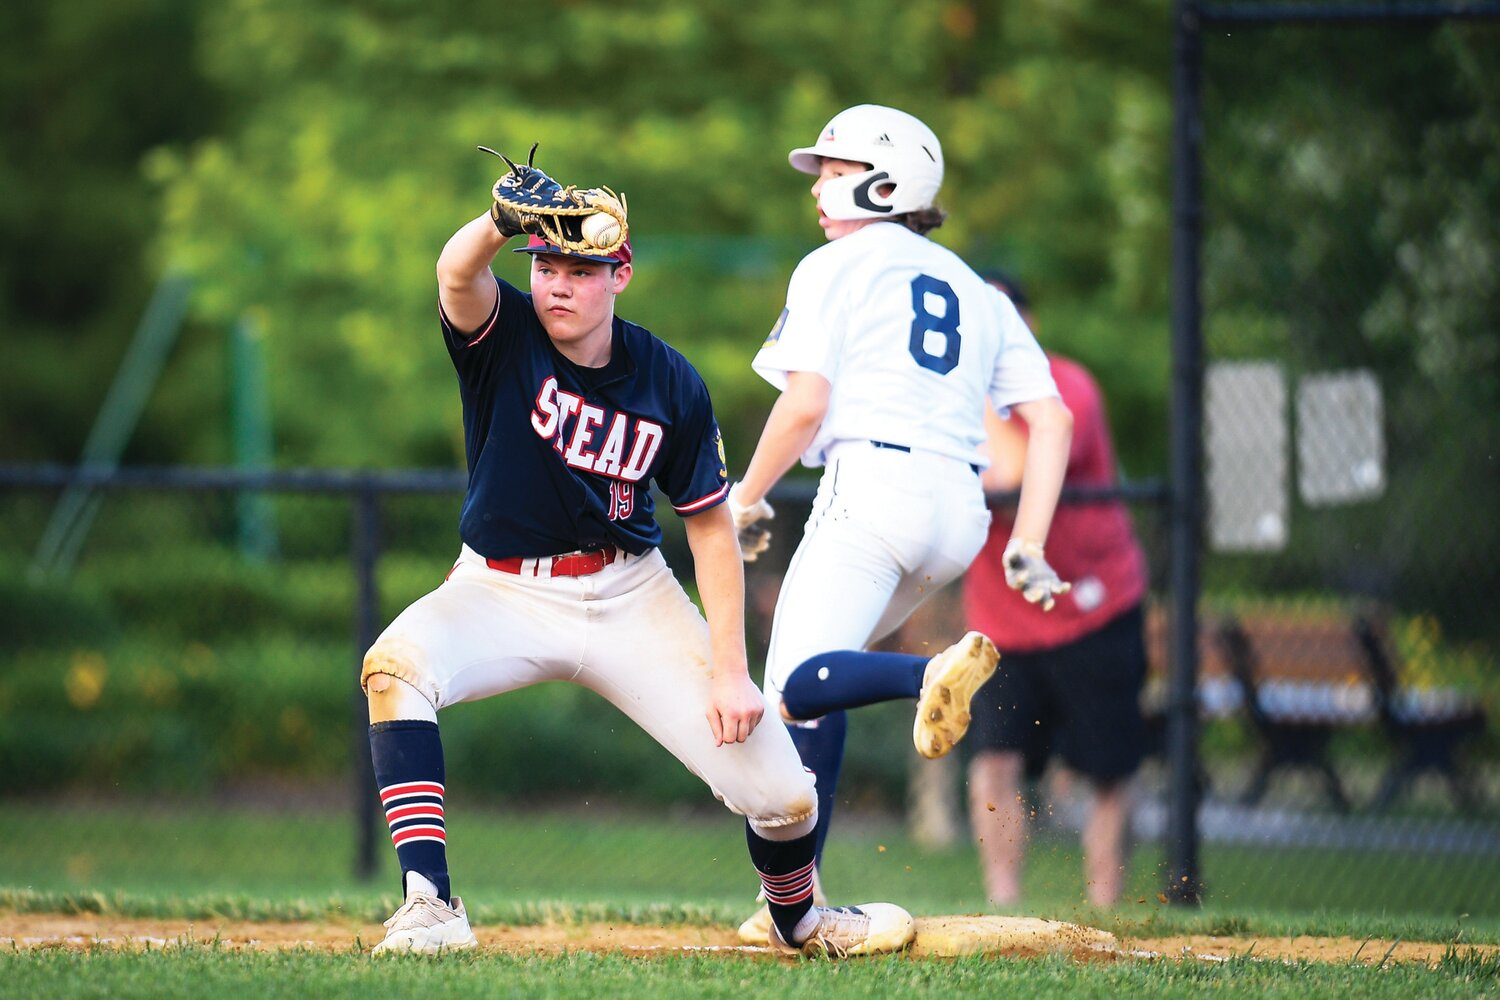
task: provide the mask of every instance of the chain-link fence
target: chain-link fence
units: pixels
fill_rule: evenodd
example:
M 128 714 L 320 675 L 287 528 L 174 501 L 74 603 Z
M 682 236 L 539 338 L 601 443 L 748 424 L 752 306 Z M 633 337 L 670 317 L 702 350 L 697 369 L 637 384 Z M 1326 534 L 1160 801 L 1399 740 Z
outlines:
M 284 477 L 264 493 L 237 492 L 233 476 L 133 473 L 130 488 L 105 491 L 71 570 L 39 565 L 37 548 L 65 493 L 55 486 L 0 489 L 5 671 L 0 677 L 0 757 L 6 797 L 64 792 L 112 796 L 150 810 L 223 794 L 315 803 L 348 819 L 351 866 L 374 871 L 390 862 L 362 763 L 363 707 L 355 692 L 356 653 L 377 629 L 442 578 L 454 553 L 459 477 Z M 1500 913 L 1500 893 L 1486 876 L 1499 854 L 1493 743 L 1489 733 L 1454 734 L 1452 771 L 1473 794 L 1466 803 L 1433 774 L 1381 800 L 1382 783 L 1413 750 L 1438 753 L 1381 720 L 1374 658 L 1364 659 L 1359 614 L 1376 612 L 1400 690 L 1393 711 L 1409 713 L 1435 690 L 1473 694 L 1492 720 L 1495 702 L 1463 677 L 1413 672 L 1412 659 L 1440 671 L 1448 635 L 1424 620 L 1415 651 L 1400 601 L 1261 581 L 1247 569 L 1275 554 L 1211 555 L 1204 644 L 1201 834 L 1208 899 L 1281 908 L 1319 905 Z M 628 808 L 713 809 L 701 784 L 601 700 L 567 685 L 544 685 L 445 715 L 444 735 L 455 792 L 471 805 L 614 803 Z M 910 705 L 893 702 L 852 713 L 835 846 L 873 816 L 907 816 L 915 841 L 947 853 L 971 851 L 963 807 L 964 754 L 943 762 L 920 761 L 910 746 Z M 779 586 L 812 492 L 793 483 L 779 494 L 775 542 L 747 572 L 750 650 L 758 670 Z M 1152 569 L 1150 715 L 1164 711 L 1166 510 L 1148 486 L 1130 505 Z M 1158 752 L 1142 768 L 1134 826 L 1139 843 L 1132 893 L 1154 892 L 1159 883 L 1168 772 Z M 1082 783 L 1058 786 L 1052 774 L 1038 789 L 1033 852 L 1074 855 L 1087 802 Z M 940 648 L 966 628 L 956 585 L 933 596 L 888 646 L 915 652 Z M 666 517 L 665 553 L 689 584 L 692 565 L 676 518 Z M 1252 650 L 1237 654 L 1228 623 L 1240 628 Z M 1219 586 L 1221 561 L 1235 569 L 1234 587 Z M 1256 789 L 1257 767 L 1276 763 Z M 1330 792 L 1329 771 L 1342 791 L 1342 803 Z M 1078 881 L 1075 865 L 1054 878 Z
M 1500 534 L 1490 514 L 1500 481 L 1495 363 L 1500 340 L 1499 117 L 1493 82 L 1500 67 L 1500 20 L 1435 16 L 1472 5 L 1291 4 L 1202 5 L 1202 295 L 1205 513 L 1199 653 L 1206 793 L 1198 827 L 1206 846 L 1217 840 L 1321 854 L 1325 863 L 1298 867 L 1285 897 L 1337 901 L 1362 861 L 1401 852 L 1382 879 L 1464 887 L 1456 896 L 1493 913 L 1495 887 L 1468 880 L 1496 863 L 1500 638 L 1492 612 Z M 1203 880 L 1212 893 L 1216 874 L 1206 861 Z
M 156 815 L 204 801 L 298 803 L 344 819 L 349 837 L 348 870 L 373 874 L 391 861 L 367 768 L 364 707 L 355 683 L 359 654 L 403 607 L 441 582 L 457 551 L 456 520 L 464 479 L 456 473 L 341 474 L 322 472 L 247 475 L 217 470 L 9 470 L 0 476 L 0 659 L 0 798 L 99 797 Z M 450 786 L 467 808 L 570 810 L 589 802 L 623 809 L 719 812 L 702 784 L 603 700 L 569 685 L 544 685 L 445 713 L 442 726 Z M 908 818 L 916 840 L 935 850 L 963 852 L 969 843 L 961 807 L 962 761 L 924 762 L 910 746 L 911 704 L 891 703 L 853 712 L 841 793 L 842 833 Z M 771 549 L 747 569 L 747 636 L 753 671 L 758 681 L 778 591 L 811 501 L 812 483 L 795 481 L 774 493 L 778 513 Z M 934 653 L 966 631 L 956 584 L 932 597 L 886 647 Z M 1164 565 L 1158 488 L 1138 489 L 1138 524 L 1153 566 Z M 663 552 L 691 591 L 693 567 L 680 520 L 667 514 Z M 539 845 L 536 865 L 553 864 Z

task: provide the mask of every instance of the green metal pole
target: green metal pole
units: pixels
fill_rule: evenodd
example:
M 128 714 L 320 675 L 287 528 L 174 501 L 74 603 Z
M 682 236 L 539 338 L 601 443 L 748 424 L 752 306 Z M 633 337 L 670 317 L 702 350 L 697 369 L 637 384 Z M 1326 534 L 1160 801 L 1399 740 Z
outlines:
M 269 470 L 273 464 L 273 446 L 262 327 L 251 315 L 245 314 L 230 328 L 229 335 L 230 417 L 235 466 L 243 471 L 258 472 Z M 236 497 L 239 545 L 242 555 L 248 560 L 262 562 L 276 559 L 279 553 L 279 539 L 273 499 L 265 493 L 246 491 Z
M 79 465 L 111 470 L 115 469 L 176 341 L 187 307 L 191 283 L 185 275 L 165 274 L 156 287 L 87 438 Z M 28 572 L 33 580 L 70 573 L 98 510 L 99 499 L 89 486 L 69 486 L 64 490 L 45 529 Z

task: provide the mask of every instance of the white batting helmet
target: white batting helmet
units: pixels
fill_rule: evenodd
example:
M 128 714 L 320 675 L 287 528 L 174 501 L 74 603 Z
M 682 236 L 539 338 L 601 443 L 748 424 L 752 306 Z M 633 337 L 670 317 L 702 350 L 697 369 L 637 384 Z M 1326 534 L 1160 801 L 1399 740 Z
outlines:
M 916 117 L 894 108 L 867 104 L 847 108 L 827 123 L 814 146 L 791 150 L 788 158 L 792 166 L 803 173 L 818 175 L 822 156 L 872 164 L 872 170 L 825 181 L 819 196 L 820 207 L 830 219 L 883 218 L 932 207 L 943 179 L 944 167 L 940 143 L 932 130 Z M 887 196 L 879 195 L 879 189 L 888 184 L 894 187 Z

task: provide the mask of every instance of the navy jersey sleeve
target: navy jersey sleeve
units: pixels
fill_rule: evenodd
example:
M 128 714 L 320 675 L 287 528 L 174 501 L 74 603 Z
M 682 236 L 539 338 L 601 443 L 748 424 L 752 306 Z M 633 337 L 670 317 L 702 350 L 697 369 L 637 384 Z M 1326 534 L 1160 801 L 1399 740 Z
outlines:
M 689 516 L 709 509 L 726 500 L 729 488 L 727 467 L 722 439 L 706 385 L 696 371 L 683 362 L 685 370 L 679 380 L 673 439 L 669 453 L 657 479 L 657 483 L 680 515 Z
M 513 338 L 506 334 L 518 327 L 532 311 L 528 296 L 496 276 L 498 292 L 495 306 L 483 324 L 473 331 L 463 331 L 455 328 L 439 304 L 439 318 L 446 346 L 460 378 L 471 384 L 483 381 L 486 373 L 503 364 L 513 348 Z

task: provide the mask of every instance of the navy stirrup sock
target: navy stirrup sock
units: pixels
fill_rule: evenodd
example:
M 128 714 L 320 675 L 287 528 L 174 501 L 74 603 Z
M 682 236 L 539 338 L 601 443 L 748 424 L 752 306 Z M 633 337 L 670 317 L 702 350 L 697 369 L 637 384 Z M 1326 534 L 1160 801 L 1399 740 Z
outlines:
M 899 699 L 914 699 L 919 696 L 923 677 L 929 658 L 901 653 L 854 651 L 837 651 L 811 656 L 792 672 L 782 691 L 782 699 L 788 712 L 796 719 L 816 719 L 831 712 Z
M 444 812 L 444 764 L 442 747 L 437 723 L 420 720 L 399 720 L 371 724 L 369 734 L 372 761 L 382 806 L 402 871 L 402 897 L 405 893 L 405 871 L 416 871 L 436 885 L 443 902 L 450 902 L 450 882 L 446 854 Z
M 834 809 L 847 729 L 847 714 L 839 711 L 824 716 L 812 723 L 787 725 L 788 730 L 804 766 L 814 774 L 818 799 L 815 857 L 819 867 Z
M 772 841 L 760 836 L 747 820 L 746 833 L 751 860 L 760 877 L 772 919 L 783 941 L 793 944 L 795 927 L 813 905 L 813 875 L 815 868 L 814 854 L 816 831 L 790 841 Z

